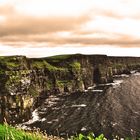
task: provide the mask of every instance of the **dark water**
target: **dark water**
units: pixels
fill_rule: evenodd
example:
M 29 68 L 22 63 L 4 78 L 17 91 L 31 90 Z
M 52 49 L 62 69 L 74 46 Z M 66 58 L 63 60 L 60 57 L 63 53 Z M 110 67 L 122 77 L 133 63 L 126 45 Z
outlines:
M 140 74 L 132 75 L 128 78 L 124 78 L 123 82 L 119 80 L 120 84 L 115 84 L 112 86 L 109 85 L 107 86 L 102 85 L 96 88 L 101 90 L 93 90 L 95 91 L 90 90 L 84 93 L 74 93 L 70 95 L 55 95 L 49 96 L 41 106 L 37 110 L 40 119 L 29 126 L 35 126 L 41 128 L 41 130 L 46 130 L 50 134 L 66 136 L 67 135 L 71 135 L 82 132 L 87 133 L 91 131 L 97 135 L 103 133 L 104 133 L 106 137 L 111 138 L 117 135 L 121 137 L 131 137 L 136 138 L 134 137 L 140 136 Z

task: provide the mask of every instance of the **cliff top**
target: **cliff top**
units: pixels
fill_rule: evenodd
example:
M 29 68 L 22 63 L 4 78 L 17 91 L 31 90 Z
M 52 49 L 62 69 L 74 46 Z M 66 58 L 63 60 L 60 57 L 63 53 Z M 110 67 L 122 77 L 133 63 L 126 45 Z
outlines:
M 68 54 L 66 55 L 59 55 L 47 57 L 41 58 L 28 58 L 25 56 L 20 55 L 10 56 L 0 56 L 0 71 L 9 70 L 20 70 L 36 68 L 42 68 L 46 67 L 50 69 L 51 70 L 57 69 L 65 67 L 68 67 L 70 63 L 73 63 L 74 61 L 83 62 L 84 60 L 88 60 L 93 64 L 103 64 L 107 62 L 107 64 L 109 59 L 113 63 L 117 61 L 117 63 L 120 62 L 125 62 L 129 63 L 129 61 L 134 62 L 135 64 L 136 60 L 139 64 L 140 62 L 140 57 L 119 57 L 103 55 L 93 55 L 75 54 Z

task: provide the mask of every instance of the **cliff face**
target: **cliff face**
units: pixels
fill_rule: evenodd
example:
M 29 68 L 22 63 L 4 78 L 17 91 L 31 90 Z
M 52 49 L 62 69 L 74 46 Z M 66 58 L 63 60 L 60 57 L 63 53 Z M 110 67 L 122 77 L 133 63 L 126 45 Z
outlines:
M 79 54 L 75 55 L 64 55 L 45 58 L 35 59 L 30 59 L 23 56 L 0 57 L 0 117 L 0 122 L 3 122 L 5 117 L 8 123 L 14 124 L 18 123 L 23 122 L 29 119 L 31 115 L 30 115 L 33 109 L 41 104 L 40 101 L 45 98 L 50 94 L 69 93 L 77 91 L 82 91 L 95 84 L 110 82 L 112 82 L 113 75 L 124 73 L 130 73 L 131 70 L 138 69 L 140 68 L 140 58 L 122 57 L 110 57 L 103 55 L 82 55 Z
M 114 82 L 112 86 L 108 84 L 106 86 L 102 84 L 92 90 L 88 90 L 86 93 L 76 92 L 68 95 L 62 94 L 48 96 L 43 102 L 42 105 L 36 108 L 35 112 L 39 119 L 34 121 L 28 121 L 32 123 L 27 123 L 24 125 L 31 127 L 38 127 L 42 130 L 46 130 L 48 134 L 57 135 L 59 131 L 59 135 L 65 137 L 74 135 L 77 133 L 81 133 L 86 134 L 93 131 L 96 136 L 102 133 L 109 139 L 114 139 L 116 135 L 120 138 L 130 137 L 131 139 L 135 139 L 140 136 L 140 103 L 139 105 L 140 99 L 139 95 L 140 91 L 140 73 L 134 73 L 126 77 L 126 76 L 119 78 L 114 79 Z M 32 117 L 35 118 L 37 117 Z

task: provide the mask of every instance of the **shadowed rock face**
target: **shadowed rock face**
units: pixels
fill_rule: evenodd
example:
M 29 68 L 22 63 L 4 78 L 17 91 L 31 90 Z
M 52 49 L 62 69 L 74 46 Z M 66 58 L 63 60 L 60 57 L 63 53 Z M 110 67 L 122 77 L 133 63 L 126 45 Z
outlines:
M 111 121 L 112 125 L 113 123 L 112 132 L 115 134 L 117 134 L 123 137 L 126 136 L 133 136 L 131 137 L 139 136 L 140 134 L 140 75 L 138 76 L 132 76 L 123 83 L 122 84 L 121 86 L 115 89 L 110 88 L 107 92 L 106 96 L 105 94 L 103 101 L 104 99 L 106 103 L 104 107 L 105 108 L 107 109 L 107 105 L 109 105 L 109 110 L 105 111 L 109 113 L 110 113 L 109 117 Z M 107 130 L 105 126 L 105 130 L 107 133 Z M 103 118 L 107 120 L 109 118 Z
M 62 135 L 68 135 L 66 134 L 72 135 L 76 133 L 82 132 L 86 133 L 87 132 L 92 131 L 96 134 L 104 133 L 106 137 L 110 138 L 117 135 L 121 137 L 126 137 L 126 136 L 135 138 L 135 137 L 140 135 L 140 79 L 140 75 L 132 75 L 128 78 L 125 78 L 123 82 L 120 85 L 100 87 L 100 88 L 104 89 L 102 93 L 101 90 L 93 90 L 97 92 L 88 91 L 87 93 L 74 93 L 70 95 L 61 95 L 49 96 L 41 106 L 37 109 L 39 114 L 40 120 L 30 125 L 30 126 L 34 126 L 39 127 L 43 130 L 47 130 L 48 133 L 54 134 L 58 135 L 58 131 Z

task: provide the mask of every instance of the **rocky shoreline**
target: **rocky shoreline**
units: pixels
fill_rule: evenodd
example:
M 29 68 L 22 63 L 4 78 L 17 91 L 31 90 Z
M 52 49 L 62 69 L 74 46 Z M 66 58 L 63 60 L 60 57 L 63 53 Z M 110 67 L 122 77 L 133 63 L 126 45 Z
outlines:
M 33 112 L 33 119 L 23 125 L 25 129 L 30 128 L 38 127 L 42 130 L 46 130 L 48 134 L 58 135 L 65 137 L 79 133 L 87 133 L 93 131 L 96 135 L 104 133 L 107 138 L 111 138 L 116 136 L 122 137 L 126 137 L 128 136 L 133 138 L 140 135 L 139 128 L 140 108 L 139 104 L 136 104 L 132 96 L 136 96 L 135 99 L 138 103 L 140 101 L 139 96 L 140 77 L 140 73 L 136 72 L 129 75 L 116 75 L 113 83 L 99 84 L 98 86 L 90 87 L 88 91 L 80 93 L 74 93 L 67 95 L 52 95 L 46 98 L 45 102 Z M 131 94 L 129 87 L 134 88 L 132 87 L 138 86 L 136 91 L 131 90 Z M 139 118 L 133 121 L 136 123 L 131 122 L 132 120 L 132 116 Z M 134 84 L 136 79 L 137 85 Z

